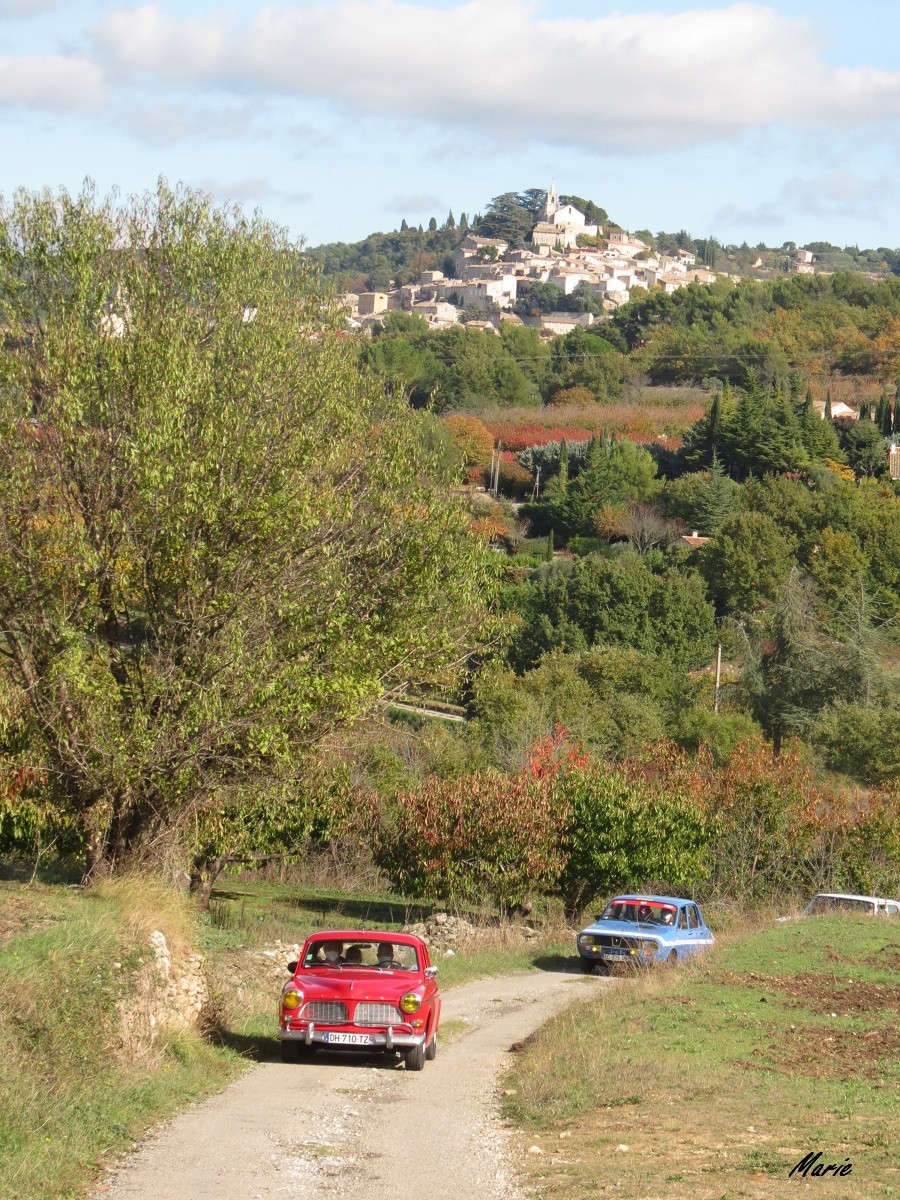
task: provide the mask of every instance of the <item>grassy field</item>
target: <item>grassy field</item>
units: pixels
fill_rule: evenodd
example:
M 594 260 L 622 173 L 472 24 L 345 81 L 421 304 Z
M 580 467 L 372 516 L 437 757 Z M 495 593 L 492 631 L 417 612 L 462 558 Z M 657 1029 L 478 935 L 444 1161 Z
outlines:
M 573 1200 L 609 1195 L 625 1200 L 729 1200 L 827 1194 L 830 1200 L 866 1200 L 900 1195 L 900 926 L 846 917 L 797 921 L 763 928 L 743 938 L 726 937 L 702 963 L 625 982 L 617 991 L 546 1025 L 524 1048 L 504 1081 L 506 1114 L 519 1126 L 520 1162 L 541 1198 Z M 807 1154 L 818 1150 L 824 1163 L 852 1163 L 852 1173 L 842 1178 L 790 1178 L 788 1172 Z
M 134 878 L 83 890 L 65 885 L 0 881 L 0 1199 L 7 1200 L 60 1200 L 82 1196 L 100 1171 L 133 1145 L 148 1129 L 188 1103 L 221 1088 L 260 1057 L 277 1055 L 275 1005 L 288 948 L 319 927 L 396 929 L 428 915 L 430 908 L 387 895 L 226 878 L 214 895 L 209 915 L 197 915 L 182 896 Z M 153 930 L 162 931 L 174 956 L 201 949 L 210 998 L 204 1017 L 204 1035 L 195 1030 L 146 1036 L 143 983 Z M 444 988 L 476 977 L 527 969 L 570 947 L 549 936 L 526 944 L 509 929 L 488 929 L 486 914 L 475 915 L 486 923 L 476 946 L 462 947 L 453 957 L 436 957 Z M 448 1039 L 465 1033 L 448 1025 Z

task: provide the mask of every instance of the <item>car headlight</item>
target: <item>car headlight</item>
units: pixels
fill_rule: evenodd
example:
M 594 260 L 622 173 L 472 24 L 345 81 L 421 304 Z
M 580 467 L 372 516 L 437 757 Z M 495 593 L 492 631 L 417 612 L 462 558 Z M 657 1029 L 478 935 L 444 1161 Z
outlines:
M 585 948 L 592 944 L 592 940 L 590 935 L 583 934 L 579 936 L 578 941 L 579 946 Z
M 303 997 L 302 992 L 292 987 L 282 995 L 282 1004 L 284 1008 L 293 1010 L 299 1008 L 303 1001 Z
M 400 1007 L 403 1012 L 410 1014 L 417 1012 L 422 1003 L 422 998 L 415 993 L 411 992 L 404 995 L 400 1001 Z

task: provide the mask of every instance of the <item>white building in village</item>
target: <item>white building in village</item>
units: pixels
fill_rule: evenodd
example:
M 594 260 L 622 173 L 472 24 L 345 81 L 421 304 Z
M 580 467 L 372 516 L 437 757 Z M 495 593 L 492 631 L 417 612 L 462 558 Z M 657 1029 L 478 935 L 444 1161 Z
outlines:
M 572 248 L 577 246 L 577 241 L 580 236 L 597 238 L 598 230 L 597 225 L 588 225 L 584 214 L 571 205 L 561 205 L 554 180 L 547 195 L 541 220 L 532 231 L 532 244 L 538 247 L 545 246 L 549 248 Z

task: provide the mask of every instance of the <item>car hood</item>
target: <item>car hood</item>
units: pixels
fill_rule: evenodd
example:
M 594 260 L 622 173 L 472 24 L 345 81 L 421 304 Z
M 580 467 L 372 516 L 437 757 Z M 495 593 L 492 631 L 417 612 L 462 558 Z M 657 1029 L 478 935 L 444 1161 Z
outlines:
M 664 927 L 651 923 L 610 920 L 597 921 L 581 932 L 591 934 L 613 934 L 621 936 L 634 936 L 663 938 L 667 932 L 671 932 L 674 927 Z

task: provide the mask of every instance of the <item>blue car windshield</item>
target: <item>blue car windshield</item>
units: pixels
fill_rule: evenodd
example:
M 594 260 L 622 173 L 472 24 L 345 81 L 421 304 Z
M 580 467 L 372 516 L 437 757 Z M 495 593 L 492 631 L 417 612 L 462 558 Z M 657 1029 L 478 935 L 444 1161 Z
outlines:
M 677 918 L 677 906 L 660 902 L 628 899 L 617 899 L 610 902 L 601 915 L 600 920 L 622 921 L 640 923 L 648 923 L 667 926 L 674 926 Z

